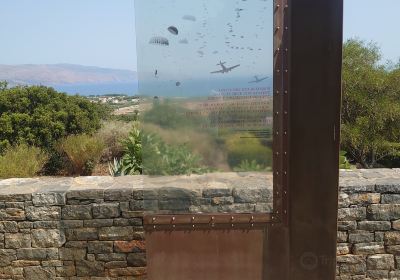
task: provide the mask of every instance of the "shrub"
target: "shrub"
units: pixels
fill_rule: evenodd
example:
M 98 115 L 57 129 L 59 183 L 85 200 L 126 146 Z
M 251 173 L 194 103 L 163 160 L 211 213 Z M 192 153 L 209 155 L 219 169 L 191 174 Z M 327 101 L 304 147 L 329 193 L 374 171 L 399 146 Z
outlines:
M 254 161 L 258 164 L 264 166 L 270 166 L 272 162 L 272 153 L 271 149 L 263 145 L 258 138 L 252 138 L 252 135 L 248 133 L 237 133 L 230 136 L 226 139 L 226 147 L 228 154 L 228 164 L 233 168 L 238 166 L 246 161 L 250 162 Z
M 69 161 L 72 175 L 91 175 L 92 172 L 95 166 L 98 162 L 100 158 L 104 148 L 104 144 L 99 138 L 86 135 L 73 135 L 61 140 L 59 143 L 58 148 L 61 153 L 65 154 Z
M 6 147 L 11 144 L 14 145 L 22 143 L 39 147 L 48 151 L 52 149 L 56 141 L 69 135 L 78 134 L 91 134 L 100 128 L 101 123 L 101 119 L 107 118 L 109 114 L 108 108 L 100 104 L 92 103 L 84 97 L 76 96 L 70 96 L 66 94 L 57 92 L 52 88 L 41 86 L 18 86 L 20 87 L 7 88 L 0 91 L 0 147 Z
M 121 158 L 124 152 L 123 140 L 127 138 L 132 128 L 132 124 L 127 123 L 120 121 L 110 121 L 103 123 L 102 128 L 96 133 L 96 137 L 100 139 L 104 142 L 105 146 L 101 159 L 102 162 L 107 162 L 112 160 L 115 158 Z
M 9 148 L 5 151 L 4 155 L 0 156 L 0 178 L 10 178 L 14 177 L 18 178 L 29 177 L 33 177 L 37 175 L 42 169 L 47 159 L 47 155 L 39 148 L 35 147 L 30 147 L 25 144 L 20 144 L 20 145 Z

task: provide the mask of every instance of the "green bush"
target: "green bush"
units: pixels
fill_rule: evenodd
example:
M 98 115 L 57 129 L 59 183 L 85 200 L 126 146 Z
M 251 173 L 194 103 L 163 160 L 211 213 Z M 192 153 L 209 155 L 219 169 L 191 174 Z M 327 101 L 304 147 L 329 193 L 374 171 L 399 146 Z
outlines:
M 104 144 L 102 140 L 98 138 L 87 135 L 72 135 L 60 141 L 58 146 L 59 152 L 65 154 L 70 164 L 70 171 L 72 175 L 91 175 L 92 172 L 95 166 L 98 162 L 102 154 L 104 148 Z
M 91 134 L 100 128 L 102 119 L 107 118 L 109 114 L 108 108 L 101 104 L 91 103 L 88 99 L 78 96 L 70 96 L 66 94 L 57 92 L 52 88 L 41 86 L 20 86 L 12 88 L 5 88 L 0 91 L 0 148 L 5 148 L 10 144 L 15 145 L 21 143 L 39 147 L 49 151 L 54 147 L 55 142 L 69 135 L 78 134 Z
M 272 166 L 272 152 L 270 148 L 263 145 L 258 138 L 252 138 L 252 135 L 248 133 L 237 133 L 226 138 L 225 143 L 228 155 L 228 164 L 233 168 L 240 166 L 244 162 L 246 161 L 250 163 L 254 161 L 259 165 L 264 166 Z
M 130 131 L 128 137 L 122 141 L 123 148 L 124 150 L 124 154 L 120 160 L 114 159 L 114 162 L 109 164 L 109 168 L 111 176 L 137 175 L 142 173 L 142 134 L 139 128 L 135 125 Z
M 342 169 L 351 169 L 351 165 L 346 156 L 346 151 L 340 151 L 339 156 L 339 168 Z
M 35 147 L 30 147 L 25 144 L 20 144 L 20 145 L 8 148 L 2 156 L 0 156 L 0 178 L 13 178 L 33 177 L 37 175 L 42 169 L 47 159 L 47 155 L 39 148 Z

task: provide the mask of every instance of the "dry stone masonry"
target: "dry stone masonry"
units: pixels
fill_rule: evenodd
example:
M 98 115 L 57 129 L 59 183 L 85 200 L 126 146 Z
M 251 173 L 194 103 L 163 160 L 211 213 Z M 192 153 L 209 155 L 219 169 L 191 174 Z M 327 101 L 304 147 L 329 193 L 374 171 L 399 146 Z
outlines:
M 109 177 L 53 178 L 13 179 L 0 181 L 0 279 L 88 279 L 92 280 L 109 279 L 146 279 L 146 252 L 143 225 L 143 211 L 152 213 L 245 212 L 259 212 L 270 211 L 272 207 L 272 180 L 271 176 L 254 173 L 217 173 L 205 175 L 149 178 L 140 176 L 113 178 Z M 340 183 L 337 279 L 343 280 L 374 279 L 400 279 L 400 170 L 371 170 L 341 171 Z

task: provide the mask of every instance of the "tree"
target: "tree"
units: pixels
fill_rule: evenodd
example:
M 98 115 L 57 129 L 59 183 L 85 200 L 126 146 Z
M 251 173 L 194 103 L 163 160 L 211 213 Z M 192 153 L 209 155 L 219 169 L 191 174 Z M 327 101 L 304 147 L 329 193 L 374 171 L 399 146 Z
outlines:
M 63 93 L 60 93 L 49 87 L 39 86 L 20 86 L 15 88 L 4 89 L 0 91 L 0 153 L 8 146 L 24 143 L 49 150 L 53 149 L 57 140 L 72 134 L 90 134 L 96 131 L 101 125 L 101 120 L 107 116 L 108 112 L 102 105 L 93 103 L 83 97 L 77 96 L 69 96 Z
M 364 168 L 369 168 L 376 167 L 379 161 L 389 157 L 396 157 L 400 156 L 400 65 L 391 65 L 389 64 L 385 66 L 380 64 L 381 57 L 379 48 L 374 43 L 368 43 L 355 39 L 351 39 L 344 44 L 343 67 L 343 88 L 342 127 L 342 149 L 348 152 L 348 156 Z

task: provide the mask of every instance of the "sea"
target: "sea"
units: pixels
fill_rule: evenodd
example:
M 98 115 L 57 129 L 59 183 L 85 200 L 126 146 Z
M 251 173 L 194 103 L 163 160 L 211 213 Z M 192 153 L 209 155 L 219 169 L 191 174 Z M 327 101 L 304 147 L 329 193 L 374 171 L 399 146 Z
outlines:
M 118 94 L 132 96 L 137 95 L 138 89 L 138 85 L 135 81 L 135 83 L 113 83 L 91 84 L 84 84 L 62 85 L 52 85 L 53 88 L 60 92 L 64 92 L 71 95 L 74 95 L 78 94 L 83 96 L 96 95 Z

